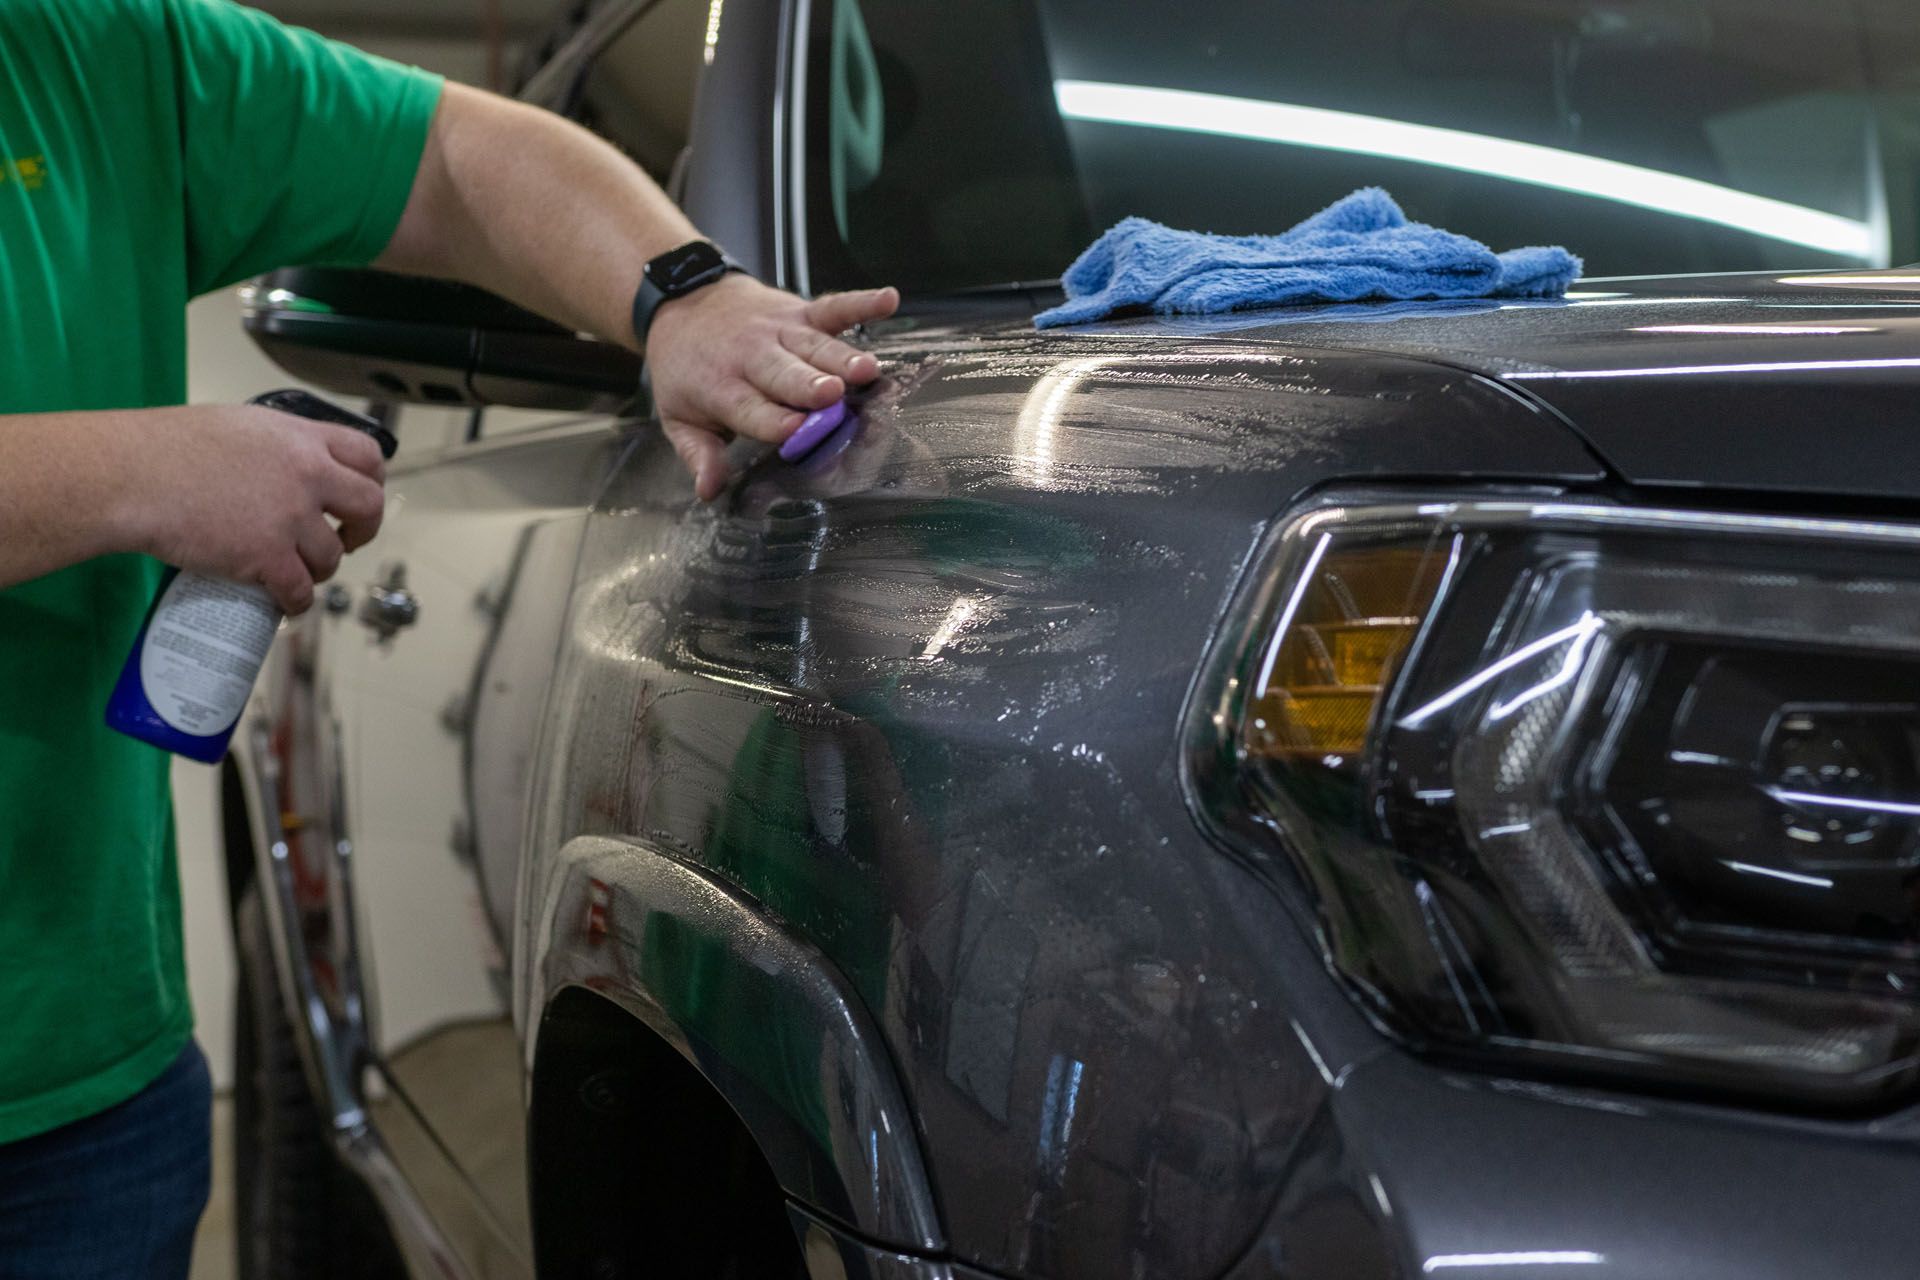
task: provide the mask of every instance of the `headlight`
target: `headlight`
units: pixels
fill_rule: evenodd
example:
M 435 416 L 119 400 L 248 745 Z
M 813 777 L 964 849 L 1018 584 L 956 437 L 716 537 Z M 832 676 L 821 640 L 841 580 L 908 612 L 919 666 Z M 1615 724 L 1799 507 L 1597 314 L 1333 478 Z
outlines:
M 1914 1082 L 1920 1036 L 1920 529 L 1517 501 L 1323 507 L 1290 523 L 1271 550 L 1270 568 L 1239 603 L 1198 697 L 1190 763 L 1202 814 L 1243 849 L 1285 850 L 1313 892 L 1329 963 L 1381 1021 L 1421 1047 L 1805 1100 L 1860 1103 L 1883 1099 Z

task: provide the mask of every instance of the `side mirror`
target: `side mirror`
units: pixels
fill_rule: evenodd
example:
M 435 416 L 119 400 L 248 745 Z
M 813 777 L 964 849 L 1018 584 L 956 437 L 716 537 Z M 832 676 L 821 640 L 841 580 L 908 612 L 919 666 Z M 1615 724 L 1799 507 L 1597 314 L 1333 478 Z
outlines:
M 449 282 L 360 269 L 306 267 L 282 269 L 258 278 L 243 291 L 243 328 L 265 355 L 295 378 L 348 396 L 448 406 L 497 406 L 618 414 L 634 407 L 640 391 L 641 358 L 623 348 L 583 337 L 477 288 Z

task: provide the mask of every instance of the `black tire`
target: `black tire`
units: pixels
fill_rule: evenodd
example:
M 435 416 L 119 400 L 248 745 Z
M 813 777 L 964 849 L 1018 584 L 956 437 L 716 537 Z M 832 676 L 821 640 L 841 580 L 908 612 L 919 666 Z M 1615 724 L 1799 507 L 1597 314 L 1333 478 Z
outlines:
M 258 887 L 248 889 L 235 915 L 237 988 L 235 1003 L 232 1150 L 234 1225 L 239 1280 L 332 1280 L 336 1277 L 404 1277 L 405 1273 L 370 1192 L 342 1166 L 310 1090 L 278 992 Z

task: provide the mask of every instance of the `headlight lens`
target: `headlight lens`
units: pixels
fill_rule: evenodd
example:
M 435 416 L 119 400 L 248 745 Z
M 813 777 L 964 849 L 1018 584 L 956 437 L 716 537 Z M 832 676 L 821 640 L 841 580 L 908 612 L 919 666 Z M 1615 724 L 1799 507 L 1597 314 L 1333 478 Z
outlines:
M 1330 962 L 1383 1021 L 1424 1046 L 1809 1100 L 1874 1102 L 1908 1086 L 1920 1062 L 1920 530 L 1530 502 L 1327 507 L 1292 522 L 1275 547 L 1275 568 L 1240 605 L 1196 720 L 1194 774 L 1203 808 L 1240 843 L 1285 848 L 1314 891 Z

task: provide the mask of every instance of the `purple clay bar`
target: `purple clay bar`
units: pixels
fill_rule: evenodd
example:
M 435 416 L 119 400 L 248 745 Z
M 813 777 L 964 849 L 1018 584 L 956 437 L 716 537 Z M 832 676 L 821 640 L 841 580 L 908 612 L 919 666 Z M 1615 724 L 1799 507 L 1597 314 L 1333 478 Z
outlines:
M 800 425 L 778 450 L 780 458 L 790 462 L 798 460 L 817 446 L 841 424 L 846 415 L 846 405 L 843 398 L 824 408 L 808 414 Z

